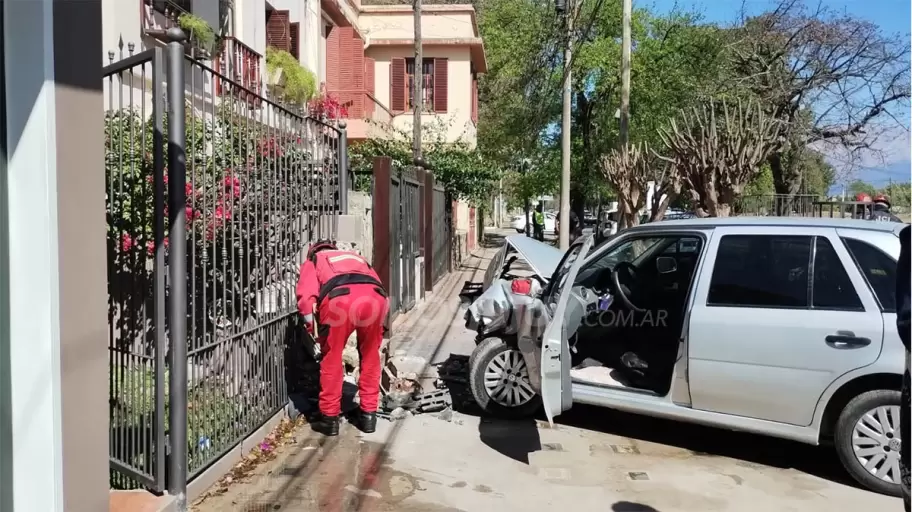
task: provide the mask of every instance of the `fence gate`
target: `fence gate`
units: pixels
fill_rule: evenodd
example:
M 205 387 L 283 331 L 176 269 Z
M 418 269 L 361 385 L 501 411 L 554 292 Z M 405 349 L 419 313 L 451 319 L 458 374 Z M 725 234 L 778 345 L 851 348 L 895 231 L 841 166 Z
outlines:
M 419 238 L 419 214 L 420 186 L 415 169 L 410 167 L 402 170 L 399 188 L 400 222 L 399 237 L 401 248 L 402 288 L 402 297 L 401 310 L 404 312 L 414 308 L 417 299 L 416 272 L 417 259 L 420 253 Z
M 395 172 L 391 172 L 389 195 L 389 201 L 390 253 L 389 257 L 390 267 L 389 301 L 390 311 L 390 325 L 400 310 L 401 304 L 401 287 L 402 283 L 401 274 L 401 253 L 400 234 L 401 228 L 400 224 L 401 210 L 400 192 L 402 185 L 399 174 Z
M 431 192 L 432 202 L 432 229 L 433 237 L 431 246 L 433 267 L 432 272 L 432 284 L 436 284 L 449 270 L 448 265 L 451 253 L 452 233 L 452 223 L 450 203 L 449 197 L 442 185 L 435 183 Z

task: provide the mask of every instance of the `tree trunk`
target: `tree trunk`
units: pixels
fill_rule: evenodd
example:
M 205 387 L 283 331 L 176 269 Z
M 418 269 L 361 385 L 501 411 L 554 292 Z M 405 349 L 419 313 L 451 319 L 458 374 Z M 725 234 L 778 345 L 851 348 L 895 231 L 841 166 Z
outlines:
M 768 161 L 770 165 L 776 194 L 784 196 L 782 200 L 776 200 L 776 215 L 781 216 L 787 216 L 791 210 L 794 196 L 798 193 L 801 183 L 801 177 L 799 173 L 795 172 L 794 165 L 787 165 L 781 150 L 770 154 Z

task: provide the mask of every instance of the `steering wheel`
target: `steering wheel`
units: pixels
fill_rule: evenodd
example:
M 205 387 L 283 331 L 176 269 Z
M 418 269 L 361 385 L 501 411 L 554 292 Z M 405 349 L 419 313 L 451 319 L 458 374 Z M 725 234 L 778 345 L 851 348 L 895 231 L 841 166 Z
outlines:
M 617 296 L 626 307 L 636 312 L 642 313 L 646 311 L 633 303 L 629 297 L 631 293 L 629 285 L 633 285 L 637 280 L 637 268 L 628 262 L 620 262 L 614 268 L 611 277 L 614 290 Z M 623 285 L 622 281 L 628 283 Z

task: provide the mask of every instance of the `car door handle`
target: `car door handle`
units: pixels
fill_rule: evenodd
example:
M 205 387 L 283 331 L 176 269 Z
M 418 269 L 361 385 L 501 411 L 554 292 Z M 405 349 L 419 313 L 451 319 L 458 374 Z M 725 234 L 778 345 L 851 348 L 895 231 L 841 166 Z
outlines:
M 858 348 L 870 345 L 872 341 L 868 338 L 855 336 L 854 333 L 846 332 L 840 332 L 839 334 L 833 335 L 828 335 L 825 339 L 827 345 L 837 349 L 847 349 Z

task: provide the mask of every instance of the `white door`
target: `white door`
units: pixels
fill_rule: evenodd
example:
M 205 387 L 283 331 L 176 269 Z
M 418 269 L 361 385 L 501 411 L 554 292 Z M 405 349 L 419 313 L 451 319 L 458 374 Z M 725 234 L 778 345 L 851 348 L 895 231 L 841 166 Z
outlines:
M 549 283 L 543 295 L 544 304 L 552 313 L 551 321 L 545 330 L 541 341 L 540 356 L 541 394 L 544 408 L 549 424 L 553 425 L 553 418 L 573 405 L 570 384 L 571 359 L 564 318 L 571 291 L 580 267 L 592 246 L 593 240 L 590 235 L 570 247 Z
M 804 426 L 811 424 L 818 399 L 833 380 L 847 372 L 874 362 L 881 350 L 884 329 L 879 307 L 835 230 L 826 228 L 788 229 L 787 234 L 772 234 L 768 227 L 716 228 L 711 241 L 706 265 L 699 278 L 690 319 L 689 344 L 689 376 L 692 408 Z

